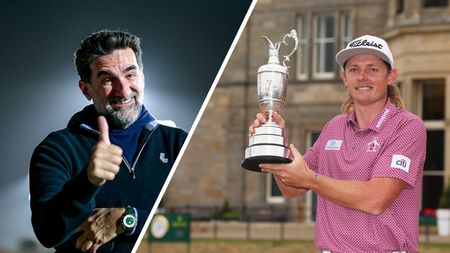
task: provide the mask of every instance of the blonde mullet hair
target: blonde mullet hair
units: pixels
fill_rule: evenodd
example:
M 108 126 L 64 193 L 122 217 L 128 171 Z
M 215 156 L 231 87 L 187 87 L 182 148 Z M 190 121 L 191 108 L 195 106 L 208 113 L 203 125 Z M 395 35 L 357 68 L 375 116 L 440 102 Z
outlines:
M 395 85 L 388 85 L 388 96 L 393 104 L 398 108 L 403 109 L 405 108 L 404 103 L 401 97 L 399 88 Z M 341 112 L 345 114 L 349 114 L 353 109 L 354 103 L 353 99 L 350 95 L 349 98 L 342 104 L 341 108 Z

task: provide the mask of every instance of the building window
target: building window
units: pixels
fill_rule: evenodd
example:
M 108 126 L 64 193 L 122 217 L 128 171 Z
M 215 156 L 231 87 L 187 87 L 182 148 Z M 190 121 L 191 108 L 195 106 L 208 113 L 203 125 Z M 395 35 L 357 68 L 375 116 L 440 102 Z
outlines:
M 425 164 L 424 168 L 423 187 L 423 193 L 422 204 L 423 208 L 437 208 L 439 201 L 439 197 L 443 189 L 444 183 L 444 169 L 443 171 L 444 163 L 444 130 L 427 130 L 427 151 Z
M 423 7 L 443 7 L 448 5 L 448 0 L 423 0 Z
M 430 80 L 421 80 L 416 82 L 419 84 L 419 111 L 427 130 L 427 153 L 424 168 L 422 206 L 424 208 L 438 208 L 439 198 L 444 186 L 444 145 L 445 126 L 444 122 L 445 112 L 445 79 L 432 79 Z
M 404 9 L 404 0 L 397 0 L 396 3 L 396 14 L 400 14 L 403 13 Z
M 309 28 L 307 20 L 307 16 L 303 15 L 298 17 L 298 25 L 297 23 L 298 30 L 298 34 L 299 44 L 297 56 L 297 78 L 300 80 L 304 80 L 308 79 L 309 66 L 308 62 L 309 56 Z
M 282 194 L 276 183 L 275 179 L 274 178 L 271 174 L 267 174 L 266 177 L 266 197 L 267 203 L 274 204 L 280 204 L 285 202 L 285 199 Z
M 341 15 L 341 37 L 340 35 L 341 41 L 340 46 L 338 50 L 345 48 L 350 42 L 352 39 L 352 34 L 351 27 L 352 29 L 351 22 L 351 17 L 349 13 Z
M 313 70 L 314 70 L 313 74 L 314 78 L 321 79 L 327 79 L 335 77 L 335 69 L 336 65 L 333 60 L 336 53 L 336 45 L 337 37 L 335 23 L 336 25 L 336 19 L 335 15 L 331 14 L 327 14 L 325 15 L 319 15 L 314 17 L 314 34 L 313 38 L 314 42 L 314 49 L 313 53 L 314 57 Z
M 315 223 L 316 219 L 317 203 L 317 193 L 313 191 L 308 191 L 306 195 L 307 202 L 306 205 L 306 218 L 307 222 L 314 223 Z M 319 137 L 321 132 L 320 130 L 312 130 L 314 131 L 309 131 L 307 134 L 306 145 L 307 143 L 307 149 L 308 149 L 313 146 Z
M 429 121 L 432 120 L 444 120 L 444 108 L 445 100 L 444 96 L 445 92 L 444 87 L 444 83 L 443 85 L 444 80 L 432 80 L 422 86 L 422 112 L 423 120 Z
M 351 14 L 348 12 L 329 12 L 325 13 L 320 13 L 316 15 L 308 14 L 302 14 L 297 17 L 297 27 L 299 35 L 299 49 L 297 52 L 297 68 L 296 73 L 297 80 L 306 80 L 313 79 L 317 80 L 330 79 L 335 79 L 337 75 L 337 65 L 334 59 L 338 50 L 345 48 L 352 38 Z

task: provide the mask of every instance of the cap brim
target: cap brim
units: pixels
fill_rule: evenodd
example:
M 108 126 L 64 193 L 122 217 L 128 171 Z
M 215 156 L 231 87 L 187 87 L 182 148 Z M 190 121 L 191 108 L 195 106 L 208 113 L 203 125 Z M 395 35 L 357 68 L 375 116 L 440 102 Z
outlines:
M 357 47 L 359 48 L 347 48 L 340 51 L 336 54 L 336 60 L 338 64 L 342 67 L 350 58 L 356 55 L 369 54 L 373 55 L 379 58 L 388 63 L 393 67 L 393 63 L 391 63 L 389 59 L 386 55 L 379 51 L 371 48 L 361 47 Z

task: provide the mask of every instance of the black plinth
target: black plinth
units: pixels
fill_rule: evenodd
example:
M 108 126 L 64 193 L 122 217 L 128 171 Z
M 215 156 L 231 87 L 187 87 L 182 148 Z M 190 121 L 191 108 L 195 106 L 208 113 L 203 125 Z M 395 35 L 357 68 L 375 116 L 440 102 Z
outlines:
M 258 165 L 263 163 L 272 164 L 291 163 L 292 161 L 291 159 L 277 156 L 258 156 L 254 157 L 250 157 L 242 161 L 241 166 L 246 169 L 249 170 L 256 172 L 261 172 L 260 166 Z

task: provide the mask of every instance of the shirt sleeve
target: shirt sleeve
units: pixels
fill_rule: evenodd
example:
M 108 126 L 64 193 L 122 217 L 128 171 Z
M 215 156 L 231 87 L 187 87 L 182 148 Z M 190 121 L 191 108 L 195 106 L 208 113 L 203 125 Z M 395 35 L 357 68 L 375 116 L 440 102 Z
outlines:
M 318 172 L 318 155 L 317 140 L 316 143 L 310 148 L 308 150 L 305 154 L 304 157 L 305 162 L 308 164 L 309 168 L 315 172 Z
M 150 211 L 146 210 L 140 209 L 137 208 L 138 217 L 138 221 L 136 229 L 134 233 L 134 235 L 136 238 L 137 239 L 141 232 L 150 214 Z
M 415 117 L 415 118 L 400 122 L 397 128 L 393 133 L 390 138 L 385 144 L 383 151 L 378 160 L 374 165 L 372 176 L 372 178 L 379 177 L 387 177 L 399 179 L 414 187 L 422 174 L 426 153 L 426 130 L 423 123 L 420 119 Z
M 72 175 L 66 152 L 60 147 L 66 144 L 62 139 L 52 134 L 42 143 L 35 149 L 30 164 L 29 176 L 30 190 L 30 202 L 32 213 L 32 224 L 37 237 L 42 244 L 46 247 L 55 247 L 62 243 L 75 233 L 76 229 L 89 217 L 95 206 L 95 197 L 100 188 L 91 184 L 88 180 L 86 170 L 82 171 L 76 175 Z
M 327 131 L 327 130 L 329 123 L 329 121 L 323 128 L 318 138 L 311 148 L 310 147 L 304 156 L 304 159 L 308 165 L 310 169 L 317 173 L 319 169 L 318 168 L 319 159 L 321 150 L 323 150 L 324 142 L 324 136 Z

